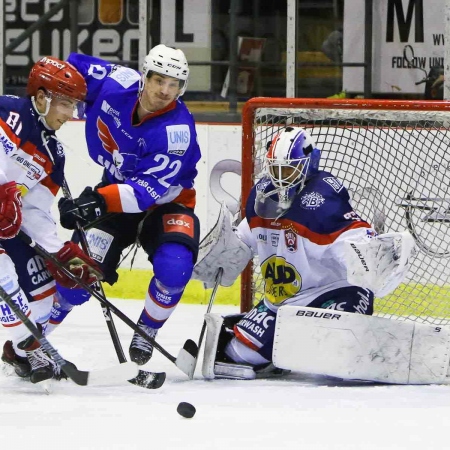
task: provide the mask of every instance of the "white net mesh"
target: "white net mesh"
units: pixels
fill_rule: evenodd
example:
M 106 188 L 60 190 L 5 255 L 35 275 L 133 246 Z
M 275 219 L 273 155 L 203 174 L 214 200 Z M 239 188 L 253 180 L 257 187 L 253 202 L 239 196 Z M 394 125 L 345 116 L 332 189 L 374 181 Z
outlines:
M 450 154 L 448 150 L 450 141 L 450 112 L 440 111 L 424 111 L 407 104 L 394 110 L 386 109 L 370 109 L 370 100 L 364 103 L 365 109 L 353 108 L 350 101 L 346 109 L 315 109 L 301 108 L 300 101 L 297 108 L 267 107 L 256 109 L 251 119 L 253 126 L 251 149 L 244 146 L 243 152 L 252 152 L 253 166 L 253 182 L 258 176 L 261 166 L 261 159 L 268 143 L 279 129 L 288 125 L 305 127 L 310 131 L 322 153 L 320 168 L 331 172 L 344 183 L 350 193 L 354 209 L 381 233 L 409 229 L 420 250 L 412 263 L 412 267 L 405 283 L 401 285 L 389 296 L 375 300 L 375 314 L 386 317 L 445 325 L 450 324 Z M 246 286 L 244 292 L 251 291 L 251 296 L 244 299 L 243 310 L 261 299 L 263 280 L 254 261 L 255 270 L 247 280 L 252 280 L 251 286 Z M 245 199 L 248 194 L 244 188 L 241 198 Z

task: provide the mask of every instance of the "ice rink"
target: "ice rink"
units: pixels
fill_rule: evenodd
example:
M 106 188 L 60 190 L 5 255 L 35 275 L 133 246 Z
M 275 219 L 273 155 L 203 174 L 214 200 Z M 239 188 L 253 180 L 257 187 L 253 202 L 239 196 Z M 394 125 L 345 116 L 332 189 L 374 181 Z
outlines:
M 448 448 L 449 439 L 448 424 L 450 420 L 450 386 L 386 386 L 361 383 L 345 383 L 293 373 L 283 380 L 230 381 L 204 381 L 201 375 L 201 359 L 197 367 L 195 378 L 192 382 L 173 364 L 156 351 L 146 370 L 167 371 L 167 382 L 158 390 L 146 390 L 127 383 L 110 387 L 80 387 L 68 381 L 56 382 L 50 395 L 45 394 L 40 387 L 12 376 L 0 375 L 0 414 L 1 448 L 5 450 L 104 450 L 226 449 L 359 449 L 415 449 Z M 116 364 L 117 359 L 98 302 L 92 299 L 89 303 L 75 309 L 64 324 L 49 339 L 65 357 L 84 370 L 100 369 Z M 175 356 L 187 338 L 198 340 L 206 305 L 180 305 L 158 336 L 158 341 Z M 114 304 L 133 319 L 137 319 L 142 307 L 142 301 L 112 300 Z M 186 419 L 177 414 L 176 407 L 180 401 L 191 402 L 198 411 L 192 419 Z M 127 350 L 132 334 L 131 329 L 116 319 L 123 346 Z M 213 306 L 213 312 L 238 312 L 236 307 Z M 8 335 L 2 327 L 0 337 L 4 341 Z

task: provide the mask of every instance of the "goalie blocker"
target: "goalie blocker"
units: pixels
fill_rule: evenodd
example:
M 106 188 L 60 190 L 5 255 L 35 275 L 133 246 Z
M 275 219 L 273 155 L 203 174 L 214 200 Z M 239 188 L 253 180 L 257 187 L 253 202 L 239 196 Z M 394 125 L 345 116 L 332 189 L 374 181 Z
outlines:
M 450 356 L 450 333 L 445 327 L 441 327 L 325 309 L 286 305 L 281 307 L 277 314 L 273 352 L 273 363 L 276 368 L 314 374 L 331 376 L 351 380 L 362 380 L 396 384 L 450 384 L 449 362 Z M 256 377 L 256 371 L 250 366 L 220 362 L 221 349 L 226 338 L 226 331 L 223 325 L 224 318 L 216 314 L 208 314 L 204 317 L 208 326 L 202 372 L 206 379 L 222 378 L 251 379 Z M 293 342 L 301 343 L 293 346 Z

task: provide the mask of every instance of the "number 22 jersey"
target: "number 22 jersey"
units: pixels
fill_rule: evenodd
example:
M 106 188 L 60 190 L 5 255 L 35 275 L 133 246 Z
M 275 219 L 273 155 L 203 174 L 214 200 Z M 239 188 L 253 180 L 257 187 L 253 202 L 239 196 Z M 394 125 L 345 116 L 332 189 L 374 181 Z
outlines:
M 134 213 L 144 211 L 155 205 L 171 202 L 179 203 L 191 208 L 195 206 L 194 180 L 197 174 L 196 165 L 201 156 L 196 133 L 194 119 L 181 99 L 172 102 L 165 108 L 147 116 L 137 123 L 133 123 L 138 101 L 140 73 L 130 68 L 112 64 L 95 57 L 73 53 L 67 60 L 76 67 L 86 80 L 88 89 L 86 100 L 86 138 L 90 156 L 95 162 L 104 167 L 104 179 L 109 185 L 98 190 L 105 198 L 109 212 L 119 212 Z

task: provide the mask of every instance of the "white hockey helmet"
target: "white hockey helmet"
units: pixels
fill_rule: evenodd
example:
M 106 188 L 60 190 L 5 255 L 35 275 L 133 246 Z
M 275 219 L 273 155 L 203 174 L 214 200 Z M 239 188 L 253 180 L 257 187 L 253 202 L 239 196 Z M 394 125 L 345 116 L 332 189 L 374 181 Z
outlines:
M 182 50 L 169 47 L 163 44 L 161 44 L 152 48 L 147 56 L 145 57 L 142 68 L 142 89 L 146 78 L 150 77 L 152 73 L 156 73 L 174 78 L 180 80 L 180 92 L 178 96 L 182 96 L 186 91 L 189 73 L 188 63 Z

